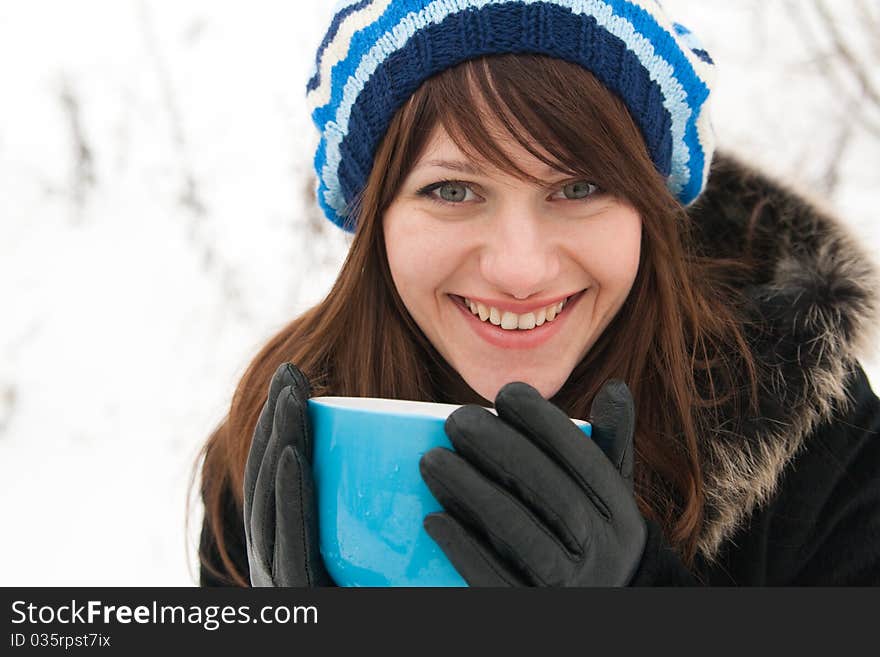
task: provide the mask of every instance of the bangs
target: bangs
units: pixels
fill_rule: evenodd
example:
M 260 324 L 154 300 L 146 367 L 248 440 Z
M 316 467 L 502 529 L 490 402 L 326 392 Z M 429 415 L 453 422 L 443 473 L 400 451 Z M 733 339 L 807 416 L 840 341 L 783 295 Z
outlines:
M 592 74 L 578 65 L 540 55 L 503 54 L 469 60 L 427 80 L 419 91 L 424 94 L 422 134 L 437 125 L 442 126 L 462 152 L 475 161 L 482 162 L 522 180 L 538 184 L 545 182 L 524 171 L 500 144 L 499 138 L 510 137 L 536 159 L 566 175 L 584 176 L 609 193 L 629 199 L 639 195 L 633 187 L 633 178 L 644 180 L 644 173 L 654 171 L 646 146 L 622 101 L 598 82 Z

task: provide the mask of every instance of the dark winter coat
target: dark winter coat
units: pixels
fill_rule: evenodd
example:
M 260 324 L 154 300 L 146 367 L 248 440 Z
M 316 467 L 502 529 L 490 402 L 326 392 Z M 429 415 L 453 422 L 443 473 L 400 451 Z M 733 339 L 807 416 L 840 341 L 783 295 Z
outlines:
M 695 575 L 688 571 L 666 543 L 657 525 L 649 523 L 648 545 L 633 585 L 849 585 L 880 584 L 880 403 L 856 359 L 872 352 L 878 289 L 875 267 L 843 224 L 776 182 L 726 156 L 716 156 L 705 193 L 689 210 L 699 228 L 699 239 L 706 255 L 742 259 L 748 254 L 761 265 L 740 287 L 752 304 L 754 316 L 746 333 L 760 363 L 761 413 L 756 417 L 741 417 L 732 410 L 700 444 L 708 513 L 700 536 Z M 225 532 L 232 558 L 243 572 L 247 572 L 242 515 L 228 496 Z M 204 526 L 201 549 L 219 565 L 215 547 Z M 202 570 L 202 585 L 223 584 Z

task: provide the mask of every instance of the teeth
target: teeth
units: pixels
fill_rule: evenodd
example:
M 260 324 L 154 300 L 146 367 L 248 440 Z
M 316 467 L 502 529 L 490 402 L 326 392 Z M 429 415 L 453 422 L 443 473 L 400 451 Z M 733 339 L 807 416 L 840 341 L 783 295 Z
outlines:
M 513 329 L 518 328 L 518 324 L 519 318 L 517 314 L 510 312 L 504 312 L 502 317 L 501 326 L 504 329 Z
M 501 312 L 495 307 L 486 308 L 483 304 L 464 298 L 465 304 L 474 315 L 478 315 L 481 321 L 487 321 L 506 330 L 528 330 L 542 325 L 546 322 L 552 322 L 565 306 L 566 300 L 545 308 L 540 309 L 537 313 L 528 313 L 521 315 L 508 311 Z

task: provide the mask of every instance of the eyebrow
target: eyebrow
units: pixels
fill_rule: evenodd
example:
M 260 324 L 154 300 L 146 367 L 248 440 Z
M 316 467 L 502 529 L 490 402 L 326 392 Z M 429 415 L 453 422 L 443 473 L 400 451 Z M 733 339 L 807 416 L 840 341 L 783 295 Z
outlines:
M 438 167 L 471 175 L 485 175 L 485 171 L 474 164 L 465 161 L 455 160 L 430 160 L 416 168 Z M 544 168 L 544 173 L 550 176 L 565 173 L 549 165 Z

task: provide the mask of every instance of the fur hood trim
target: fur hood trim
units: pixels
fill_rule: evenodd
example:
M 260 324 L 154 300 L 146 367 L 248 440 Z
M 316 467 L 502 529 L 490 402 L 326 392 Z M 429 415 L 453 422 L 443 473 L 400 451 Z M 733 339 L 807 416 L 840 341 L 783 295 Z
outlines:
M 725 154 L 716 155 L 705 192 L 688 210 L 696 226 L 698 241 L 708 256 L 743 259 L 750 253 L 759 266 L 740 289 L 754 309 L 756 323 L 746 333 L 759 364 L 761 414 L 757 417 L 731 417 L 722 413 L 725 422 L 702 443 L 703 482 L 707 495 L 706 521 L 697 548 L 703 558 L 714 562 L 722 542 L 745 524 L 753 511 L 774 496 L 781 473 L 819 424 L 849 407 L 845 383 L 859 358 L 871 353 L 878 312 L 878 277 L 876 265 L 856 240 L 850 228 L 803 196 Z

